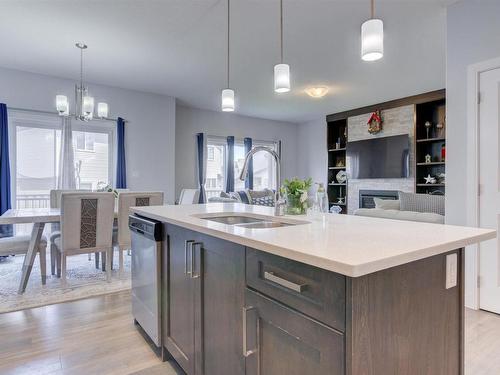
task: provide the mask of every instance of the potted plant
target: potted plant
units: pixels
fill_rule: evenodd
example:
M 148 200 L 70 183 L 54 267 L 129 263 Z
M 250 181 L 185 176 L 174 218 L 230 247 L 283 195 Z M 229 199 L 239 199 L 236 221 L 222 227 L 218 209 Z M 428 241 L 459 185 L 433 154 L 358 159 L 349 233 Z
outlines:
M 286 209 L 286 214 L 296 215 L 305 214 L 308 207 L 308 191 L 312 185 L 312 178 L 302 180 L 296 177 L 290 180 L 286 179 L 284 182 L 282 189 L 282 192 L 286 197 L 287 204 Z

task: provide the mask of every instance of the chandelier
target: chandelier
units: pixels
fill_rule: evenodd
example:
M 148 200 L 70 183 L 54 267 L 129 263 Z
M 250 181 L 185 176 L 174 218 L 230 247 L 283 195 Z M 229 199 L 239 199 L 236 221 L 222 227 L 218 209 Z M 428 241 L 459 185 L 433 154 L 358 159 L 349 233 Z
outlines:
M 89 95 L 88 87 L 84 85 L 83 64 L 83 53 L 88 47 L 85 43 L 79 42 L 74 45 L 80 50 L 80 82 L 75 85 L 75 112 L 74 116 L 78 120 L 87 122 L 93 119 L 94 113 L 94 98 Z M 56 108 L 60 116 L 70 116 L 68 97 L 64 95 L 56 95 Z M 97 105 L 97 118 L 108 118 L 108 104 L 100 101 Z

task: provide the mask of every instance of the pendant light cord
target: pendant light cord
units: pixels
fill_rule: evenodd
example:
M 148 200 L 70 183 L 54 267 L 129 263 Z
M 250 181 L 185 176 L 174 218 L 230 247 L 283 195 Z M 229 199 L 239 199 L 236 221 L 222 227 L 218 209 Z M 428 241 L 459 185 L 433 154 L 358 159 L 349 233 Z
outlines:
M 80 80 L 81 86 L 83 89 L 83 49 L 80 49 L 81 53 L 80 70 Z
M 227 3 L 227 88 L 229 88 L 230 78 L 230 0 L 228 0 Z
M 280 0 L 280 62 L 283 63 L 283 0 Z
M 376 18 L 374 17 L 375 11 L 374 4 L 374 0 L 371 0 L 371 17 L 372 19 Z

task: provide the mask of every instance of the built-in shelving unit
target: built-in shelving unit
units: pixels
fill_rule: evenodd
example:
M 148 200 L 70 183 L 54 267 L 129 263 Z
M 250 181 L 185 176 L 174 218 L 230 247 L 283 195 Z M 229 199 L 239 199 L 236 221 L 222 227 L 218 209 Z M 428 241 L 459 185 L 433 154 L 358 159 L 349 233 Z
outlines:
M 415 110 L 416 114 L 415 132 L 416 136 L 415 153 L 416 171 L 415 180 L 417 193 L 436 194 L 444 195 L 445 191 L 445 182 L 439 177 L 445 174 L 446 166 L 445 154 L 446 130 L 446 105 L 444 92 L 442 98 L 438 98 L 432 101 L 416 104 Z M 429 175 L 436 178 L 436 184 L 425 183 L 425 177 Z M 426 156 L 430 156 L 430 160 L 426 160 Z M 426 127 L 426 123 L 430 124 L 430 127 Z M 438 124 L 443 125 L 440 130 Z
M 327 126 L 328 170 L 328 191 L 329 205 L 339 205 L 342 209 L 341 213 L 346 214 L 347 212 L 347 183 L 339 183 L 336 177 L 339 171 L 346 170 L 346 154 L 347 132 L 347 118 L 329 122 Z

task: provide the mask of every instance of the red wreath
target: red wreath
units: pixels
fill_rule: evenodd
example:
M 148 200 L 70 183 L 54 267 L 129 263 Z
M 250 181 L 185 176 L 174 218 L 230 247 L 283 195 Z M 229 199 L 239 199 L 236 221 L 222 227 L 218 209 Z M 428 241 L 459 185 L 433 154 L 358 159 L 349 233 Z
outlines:
M 371 134 L 375 134 L 381 131 L 382 129 L 382 124 L 383 122 L 381 116 L 380 111 L 376 110 L 378 111 L 373 112 L 370 117 L 367 123 L 368 127 L 368 132 Z

